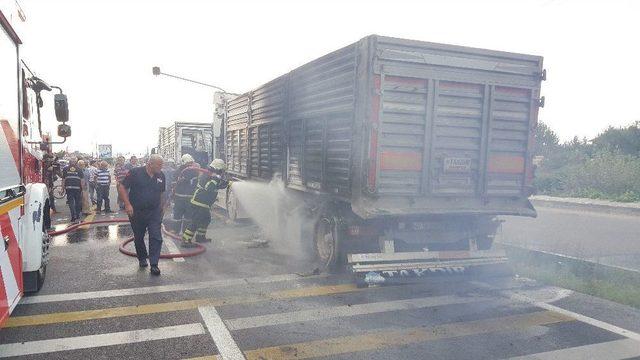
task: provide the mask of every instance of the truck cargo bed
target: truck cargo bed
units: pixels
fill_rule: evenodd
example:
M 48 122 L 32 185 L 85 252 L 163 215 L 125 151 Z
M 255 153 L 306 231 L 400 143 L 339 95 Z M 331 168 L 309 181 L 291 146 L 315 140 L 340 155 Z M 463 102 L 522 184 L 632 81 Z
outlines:
M 302 66 L 254 90 L 237 97 L 226 104 L 225 135 L 225 155 L 231 173 L 242 178 L 268 181 L 280 173 L 288 188 L 312 194 L 322 194 L 349 203 L 353 211 L 362 218 L 411 214 L 507 214 L 536 216 L 528 200 L 533 174 L 532 151 L 538 108 L 544 102 L 540 97 L 540 84 L 544 77 L 542 57 L 384 37 L 373 35 Z

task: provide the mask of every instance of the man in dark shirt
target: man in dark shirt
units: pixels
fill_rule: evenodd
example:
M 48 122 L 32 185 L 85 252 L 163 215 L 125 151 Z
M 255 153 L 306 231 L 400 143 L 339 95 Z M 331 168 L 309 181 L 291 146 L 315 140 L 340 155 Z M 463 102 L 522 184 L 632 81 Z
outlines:
M 132 168 L 125 177 L 118 185 L 118 191 L 125 205 L 125 210 L 129 217 L 134 235 L 134 243 L 140 267 L 147 267 L 147 257 L 151 265 L 150 270 L 152 275 L 161 275 L 158 265 L 162 244 L 161 224 L 164 210 L 164 198 L 163 193 L 166 189 L 165 177 L 162 171 L 163 160 L 160 155 L 154 154 L 149 157 L 148 163 L 143 167 Z M 149 237 L 149 249 L 148 254 L 144 241 L 144 237 L 147 230 Z

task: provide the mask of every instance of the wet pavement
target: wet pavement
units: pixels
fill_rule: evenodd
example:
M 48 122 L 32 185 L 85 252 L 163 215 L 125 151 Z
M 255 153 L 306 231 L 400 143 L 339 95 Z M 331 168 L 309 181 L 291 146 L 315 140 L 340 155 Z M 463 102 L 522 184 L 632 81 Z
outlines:
M 275 242 L 264 248 L 250 247 L 259 230 L 250 223 L 226 224 L 217 212 L 208 234 L 214 241 L 204 254 L 181 261 L 161 260 L 161 277 L 150 276 L 148 269 L 139 269 L 136 259 L 117 252 L 119 243 L 131 235 L 127 224 L 90 226 L 75 233 L 55 238 L 45 285 L 37 295 L 24 298 L 0 334 L 0 356 L 24 359 L 130 359 L 153 358 L 186 359 L 278 359 L 311 358 L 342 359 L 490 359 L 534 355 L 538 359 L 626 359 L 640 356 L 640 310 L 554 287 L 542 286 L 530 280 L 507 277 L 480 278 L 467 276 L 435 277 L 411 284 L 363 288 L 358 288 L 349 273 L 306 276 L 312 266 L 301 247 Z M 172 252 L 166 245 L 162 252 Z M 124 214 L 112 214 L 116 219 Z

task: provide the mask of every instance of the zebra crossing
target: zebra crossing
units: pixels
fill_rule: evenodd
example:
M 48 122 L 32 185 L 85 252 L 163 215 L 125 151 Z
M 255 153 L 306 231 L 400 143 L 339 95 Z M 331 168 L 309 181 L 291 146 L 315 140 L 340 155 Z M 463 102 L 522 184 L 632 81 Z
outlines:
M 516 296 L 512 285 L 492 285 L 470 281 L 432 283 L 365 288 L 357 288 L 346 277 L 321 275 L 301 278 L 293 273 L 269 276 L 153 286 L 139 288 L 42 295 L 26 298 L 0 333 L 0 358 L 120 359 L 145 357 L 191 359 L 294 359 L 317 358 L 407 359 L 424 358 L 450 359 L 465 358 L 572 359 L 598 358 L 593 354 L 606 354 L 607 359 L 625 359 L 640 356 L 640 338 L 636 333 L 527 297 L 526 293 L 518 292 Z M 149 302 L 154 296 L 171 295 L 171 301 Z

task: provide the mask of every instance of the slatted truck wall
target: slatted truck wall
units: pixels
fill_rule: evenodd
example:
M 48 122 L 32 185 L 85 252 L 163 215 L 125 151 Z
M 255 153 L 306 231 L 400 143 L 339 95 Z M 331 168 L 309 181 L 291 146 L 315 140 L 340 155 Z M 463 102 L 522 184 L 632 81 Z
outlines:
M 282 174 L 288 188 L 310 193 L 326 194 L 350 203 L 354 212 L 364 218 L 393 214 L 474 213 L 535 215 L 528 201 L 532 171 L 531 151 L 543 74 L 542 57 L 383 37 L 374 35 L 315 60 L 227 103 L 226 155 L 230 171 L 237 176 L 268 181 L 277 173 Z

